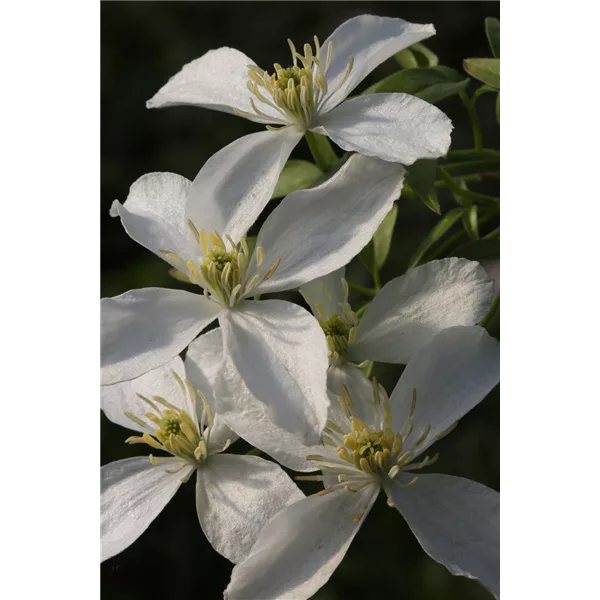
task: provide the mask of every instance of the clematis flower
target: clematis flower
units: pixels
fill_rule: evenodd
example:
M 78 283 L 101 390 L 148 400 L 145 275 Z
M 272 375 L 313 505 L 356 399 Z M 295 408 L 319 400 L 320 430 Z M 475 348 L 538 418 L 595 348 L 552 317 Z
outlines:
M 417 351 L 443 329 L 459 325 L 475 325 L 485 317 L 491 306 L 494 296 L 494 286 L 483 267 L 478 262 L 452 257 L 426 263 L 385 284 L 368 306 L 360 321 L 348 303 L 348 287 L 344 279 L 344 267 L 305 285 L 300 290 L 327 337 L 330 361 L 328 384 L 332 392 L 340 395 L 342 384 L 356 393 L 370 395 L 370 383 L 361 370 L 354 364 L 369 361 L 406 364 Z
M 401 19 L 362 15 L 346 21 L 322 44 L 314 36 L 314 49 L 306 43 L 301 55 L 289 39 L 292 65 L 285 68 L 276 62 L 271 73 L 260 68 L 242 52 L 226 47 L 212 50 L 188 64 L 165 84 L 147 104 L 149 109 L 177 105 L 193 105 L 239 115 L 258 123 L 266 124 L 269 131 L 247 135 L 235 141 L 214 155 L 200 174 L 191 194 L 202 194 L 205 180 L 213 187 L 217 176 L 226 178 L 231 170 L 236 172 L 237 185 L 248 188 L 256 185 L 260 175 L 260 185 L 269 193 L 248 199 L 249 208 L 259 214 L 272 194 L 281 171 L 294 147 L 308 131 L 329 136 L 342 149 L 408 165 L 421 158 L 437 158 L 446 154 L 450 144 L 451 121 L 438 108 L 416 97 L 399 93 L 382 93 L 346 98 L 374 68 L 399 51 L 434 34 L 434 25 L 412 24 Z
M 201 364 L 194 363 L 187 375 L 182 359 L 176 357 L 166 364 L 133 380 L 102 387 L 102 409 L 111 421 L 140 433 L 125 440 L 131 444 L 147 444 L 155 451 L 167 453 L 169 457 L 147 456 L 116 461 L 101 468 L 101 521 L 102 561 L 121 552 L 139 538 L 184 483 L 196 472 L 196 507 L 201 528 L 215 550 L 233 562 L 243 559 L 251 547 L 260 528 L 283 507 L 304 497 L 301 491 L 277 464 L 254 456 L 221 454 L 237 437 L 214 412 L 213 390 L 206 385 L 210 377 Z M 200 384 L 207 394 L 196 388 Z
M 460 477 L 438 474 L 414 474 L 434 463 L 438 455 L 421 457 L 430 446 L 450 432 L 460 418 L 480 402 L 499 381 L 499 345 L 482 327 L 458 327 L 445 329 L 436 335 L 411 358 L 390 398 L 375 380 L 370 402 L 356 401 L 347 392 L 341 397 L 337 412 L 328 422 L 323 438 L 324 444 L 319 454 L 309 456 L 322 471 L 322 475 L 296 477 L 324 482 L 323 490 L 283 509 L 262 529 L 248 556 L 234 567 L 229 585 L 225 592 L 225 600 L 254 599 L 302 600 L 310 597 L 325 584 L 342 559 L 381 490 L 387 495 L 388 505 L 399 510 L 427 554 L 445 566 L 451 573 L 477 579 L 495 594 L 499 595 L 499 494 L 483 485 Z
M 134 378 L 169 361 L 184 349 L 211 322 L 217 318 L 223 333 L 224 352 L 252 394 L 268 405 L 274 424 L 302 437 L 306 443 L 317 443 L 326 420 L 329 401 L 326 391 L 327 345 L 319 324 L 309 312 L 295 304 L 279 300 L 250 300 L 253 295 L 290 290 L 344 265 L 365 246 L 400 193 L 405 171 L 403 166 L 354 154 L 336 173 L 318 187 L 289 194 L 269 216 L 259 232 L 255 251 L 251 254 L 243 235 L 253 223 L 253 215 L 244 210 L 244 197 L 236 203 L 219 202 L 218 195 L 210 194 L 189 202 L 190 181 L 175 174 L 151 173 L 135 182 L 124 205 L 115 201 L 110 214 L 118 215 L 130 236 L 183 273 L 191 282 L 203 288 L 203 295 L 181 290 L 150 288 L 129 291 L 119 296 L 102 300 L 102 384 L 109 384 Z

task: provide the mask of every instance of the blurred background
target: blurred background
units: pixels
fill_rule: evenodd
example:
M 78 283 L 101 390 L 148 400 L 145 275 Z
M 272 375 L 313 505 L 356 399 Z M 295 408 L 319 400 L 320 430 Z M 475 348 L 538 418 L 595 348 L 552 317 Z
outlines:
M 264 69 L 278 61 L 285 66 L 289 58 L 288 36 L 299 46 L 316 34 L 322 42 L 344 20 L 366 13 L 434 24 L 438 33 L 424 43 L 440 57 L 440 63 L 462 71 L 462 58 L 491 55 L 484 32 L 484 17 L 499 16 L 499 2 L 106 2 L 101 2 L 101 295 L 112 296 L 140 286 L 186 287 L 169 276 L 167 265 L 128 237 L 117 220 L 108 216 L 113 199 L 126 200 L 129 187 L 139 176 L 152 171 L 171 171 L 193 179 L 208 157 L 238 137 L 260 130 L 260 126 L 232 115 L 187 106 L 148 111 L 144 104 L 181 66 L 214 48 L 227 45 L 241 50 Z M 219 599 L 229 580 L 231 564 L 215 552 L 203 536 L 196 517 L 193 477 L 135 544 L 101 566 L 102 598 L 111 599 L 197 598 Z M 381 596 L 393 598 L 472 600 L 491 597 L 477 582 L 454 576 L 424 554 L 400 514 L 380 497 L 339 568 L 314 598 L 321 600 Z M 499 389 L 462 420 L 455 432 L 435 446 L 442 456 L 432 471 L 467 477 L 499 490 Z M 403 273 L 414 249 L 439 218 L 414 198 L 401 198 L 390 256 L 382 272 L 382 283 Z M 101 464 L 146 453 L 144 446 L 123 444 L 130 433 L 101 417 Z M 472 147 L 471 129 L 464 106 L 455 95 L 438 105 L 454 122 L 452 150 Z M 495 94 L 484 94 L 477 103 L 486 148 L 499 148 L 499 132 L 494 113 Z M 376 364 L 373 372 L 391 393 L 402 367 Z M 376 69 L 355 92 L 359 92 L 399 68 L 393 58 Z M 349 279 L 370 286 L 370 277 L 357 259 L 348 268 Z M 292 154 L 292 158 L 311 158 L 304 140 Z M 251 448 L 240 440 L 230 451 L 245 453 Z M 442 212 L 453 206 L 452 199 L 441 196 Z M 277 205 L 274 200 L 250 234 L 254 234 L 267 214 Z M 299 294 L 289 293 L 277 295 L 302 304 Z M 303 483 L 306 494 L 319 488 Z M 356 309 L 361 299 L 351 295 L 351 302 Z

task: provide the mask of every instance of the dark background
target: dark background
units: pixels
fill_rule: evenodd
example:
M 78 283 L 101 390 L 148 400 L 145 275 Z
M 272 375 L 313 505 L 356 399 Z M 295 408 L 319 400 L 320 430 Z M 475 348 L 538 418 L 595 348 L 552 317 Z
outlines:
M 238 117 L 189 106 L 147 111 L 144 103 L 184 64 L 219 46 L 231 46 L 244 52 L 263 68 L 289 60 L 288 36 L 299 46 L 317 34 L 321 42 L 346 19 L 365 13 L 398 17 L 417 23 L 434 23 L 438 34 L 424 42 L 440 57 L 440 63 L 460 70 L 463 57 L 490 55 L 484 31 L 484 17 L 500 15 L 498 2 L 101 2 L 101 224 L 102 296 L 113 296 L 133 288 L 151 286 L 184 287 L 169 276 L 166 264 L 127 237 L 118 220 L 107 215 L 113 199 L 126 200 L 129 186 L 142 174 L 154 171 L 172 171 L 193 179 L 207 158 L 236 138 L 260 130 L 261 126 Z M 134 545 L 101 566 L 102 594 L 105 599 L 203 598 L 219 599 L 228 582 L 231 564 L 214 551 L 204 537 L 196 519 L 193 477 Z M 491 597 L 477 582 L 454 576 L 424 554 L 397 510 L 388 508 L 381 496 L 359 532 L 345 558 L 328 583 L 314 597 L 320 600 L 382 596 L 391 598 L 472 600 Z M 473 479 L 499 490 L 499 396 L 496 388 L 484 402 L 463 419 L 454 433 L 436 445 L 442 456 L 433 470 Z M 389 259 L 381 275 L 384 282 L 403 273 L 412 251 L 438 218 L 415 199 L 403 198 L 399 204 L 399 214 Z M 102 418 L 102 463 L 146 453 L 143 446 L 128 446 L 123 443 L 130 433 Z M 452 149 L 472 147 L 471 131 L 464 107 L 456 96 L 442 101 L 440 106 L 454 122 Z M 498 147 L 499 135 L 494 115 L 494 99 L 490 93 L 477 102 L 486 147 Z M 391 392 L 402 368 L 377 364 L 374 372 Z M 398 69 L 391 59 L 376 69 L 360 86 L 357 92 Z M 369 285 L 368 275 L 356 260 L 348 270 L 351 280 Z M 291 157 L 311 159 L 305 142 L 301 142 Z M 239 441 L 231 449 L 242 454 L 250 448 Z M 452 199 L 442 197 L 442 207 L 452 207 Z M 298 294 L 279 295 L 301 303 Z M 316 489 L 308 484 L 302 487 L 308 494 Z

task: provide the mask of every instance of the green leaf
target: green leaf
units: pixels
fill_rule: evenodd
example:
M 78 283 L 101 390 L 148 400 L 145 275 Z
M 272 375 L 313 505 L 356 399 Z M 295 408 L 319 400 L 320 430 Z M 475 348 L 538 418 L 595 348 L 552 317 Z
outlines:
M 385 263 L 390 251 L 392 238 L 397 216 L 398 208 L 396 202 L 383 220 L 372 238 L 373 244 L 374 263 L 377 269 L 381 269 Z
M 425 206 L 437 214 L 442 214 L 434 186 L 436 175 L 437 160 L 422 159 L 417 161 L 407 168 L 408 173 L 406 181 L 416 193 Z
M 437 66 L 439 61 L 438 56 L 424 45 L 425 44 L 417 43 L 401 51 L 394 56 L 397 62 L 405 69 L 419 67 L 430 67 Z
M 478 222 L 478 209 L 476 204 L 471 204 L 465 208 L 462 216 L 463 226 L 467 234 L 471 239 L 475 240 L 479 239 Z
M 498 124 L 500 124 L 500 93 L 498 93 L 496 104 L 496 116 Z
M 498 259 L 500 256 L 500 240 L 496 238 L 497 239 L 482 239 L 475 241 L 469 242 L 460 246 L 450 253 L 449 256 L 462 257 L 471 260 L 485 260 Z
M 409 261 L 408 271 L 418 265 L 420 260 L 428 249 L 445 235 L 456 223 L 462 216 L 463 212 L 463 208 L 454 208 L 443 216 L 422 241 Z
M 383 79 L 365 90 L 364 94 L 381 93 L 407 93 L 418 97 L 431 103 L 436 103 L 466 88 L 469 84 L 469 80 L 453 69 L 442 66 L 427 68 L 412 68 L 399 71 Z
M 463 68 L 467 73 L 476 79 L 496 89 L 500 89 L 500 59 L 494 58 L 471 58 L 463 60 Z
M 315 182 L 317 178 L 321 176 L 322 172 L 316 165 L 308 161 L 291 159 L 287 162 L 282 171 L 273 194 L 272 198 L 279 198 L 287 195 L 294 191 L 305 189 Z
M 488 39 L 492 53 L 495 58 L 500 58 L 500 22 L 497 18 L 491 17 L 485 18 L 485 25 L 486 35 Z

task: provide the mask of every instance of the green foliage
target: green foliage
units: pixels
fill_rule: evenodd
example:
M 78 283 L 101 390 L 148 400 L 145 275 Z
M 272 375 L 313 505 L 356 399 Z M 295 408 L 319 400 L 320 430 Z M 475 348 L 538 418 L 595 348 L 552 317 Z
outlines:
M 394 56 L 397 62 L 405 69 L 409 69 L 419 67 L 430 67 L 437 66 L 439 62 L 437 55 L 427 48 L 424 44 L 417 43 L 401 51 Z
M 497 259 L 500 257 L 500 239 L 480 239 L 480 240 L 469 242 L 460 246 L 450 253 L 449 255 L 479 261 Z
M 322 171 L 313 163 L 303 160 L 298 160 L 292 159 L 287 162 L 280 176 L 272 197 L 273 199 L 283 197 L 295 191 L 305 189 L 311 185 L 322 175 Z
M 436 175 L 437 160 L 422 159 L 417 161 L 407 168 L 408 173 L 407 178 L 407 182 L 427 208 L 439 215 L 441 214 L 440 206 L 434 186 Z
M 492 58 L 471 58 L 463 60 L 463 67 L 467 73 L 476 79 L 498 90 L 500 89 L 500 59 Z
M 475 240 L 479 239 L 478 216 L 478 209 L 476 204 L 471 204 L 465 208 L 463 212 L 462 219 L 464 229 L 467 234 L 471 239 Z
M 326 171 L 338 163 L 338 158 L 330 142 L 328 137 L 323 135 L 314 133 L 310 131 L 306 131 L 305 136 L 312 155 L 318 167 L 321 171 Z
M 384 266 L 390 251 L 393 233 L 397 217 L 398 207 L 395 203 L 392 208 L 383 220 L 369 243 L 360 254 L 360 258 L 371 274 L 377 273 Z
M 486 35 L 488 39 L 492 53 L 495 58 L 500 58 L 500 22 L 497 18 L 489 17 L 485 19 L 485 25 Z
M 448 67 L 440 66 L 425 68 L 410 68 L 396 72 L 366 89 L 364 94 L 381 93 L 405 93 L 413 95 L 434 104 L 465 89 L 469 83 L 469 79 L 464 77 L 457 71 Z

